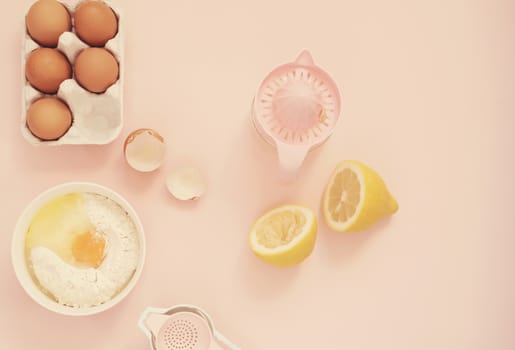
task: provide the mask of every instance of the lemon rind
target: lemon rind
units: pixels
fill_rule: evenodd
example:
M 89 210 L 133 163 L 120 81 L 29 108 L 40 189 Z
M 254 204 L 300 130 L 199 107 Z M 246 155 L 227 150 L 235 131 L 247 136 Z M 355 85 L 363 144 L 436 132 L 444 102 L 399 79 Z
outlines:
M 359 216 L 359 214 L 362 210 L 364 204 L 365 192 L 366 191 L 364 177 L 360 167 L 358 166 L 359 162 L 352 160 L 344 160 L 337 165 L 330 177 L 324 192 L 323 209 L 323 214 L 327 224 L 332 230 L 339 232 L 344 232 L 353 226 Z M 360 201 L 352 217 L 350 217 L 347 221 L 340 223 L 332 219 L 329 210 L 329 192 L 336 176 L 345 169 L 349 169 L 355 173 L 360 184 Z

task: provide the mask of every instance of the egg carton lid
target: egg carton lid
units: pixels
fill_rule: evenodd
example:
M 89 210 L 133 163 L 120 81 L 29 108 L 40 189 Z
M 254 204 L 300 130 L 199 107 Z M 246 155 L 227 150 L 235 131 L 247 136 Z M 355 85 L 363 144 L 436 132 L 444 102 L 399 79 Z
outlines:
M 42 145 L 54 146 L 61 145 L 98 145 L 107 144 L 115 140 L 120 134 L 123 127 L 124 114 L 123 105 L 124 66 L 124 27 L 123 16 L 118 8 L 108 1 L 102 1 L 112 9 L 118 20 L 118 33 L 106 43 L 105 48 L 112 53 L 119 63 L 119 79 L 102 94 L 91 93 L 79 85 L 74 78 L 62 82 L 56 95 L 48 95 L 32 87 L 25 77 L 25 67 L 27 56 L 34 50 L 41 46 L 34 41 L 27 32 L 25 21 L 23 22 L 22 55 L 22 82 L 24 82 L 22 97 L 21 131 L 24 138 L 30 143 L 37 146 Z M 44 141 L 34 136 L 28 128 L 26 122 L 27 111 L 33 102 L 45 96 L 55 96 L 66 102 L 72 113 L 73 119 L 71 127 L 61 138 L 51 141 Z M 90 47 L 73 32 L 73 26 L 72 31 L 61 34 L 57 47 L 68 59 L 72 67 L 78 54 L 84 49 Z M 86 0 L 57 0 L 64 5 L 71 14 L 73 23 L 73 14 L 78 6 Z M 25 13 L 29 11 L 30 5 Z

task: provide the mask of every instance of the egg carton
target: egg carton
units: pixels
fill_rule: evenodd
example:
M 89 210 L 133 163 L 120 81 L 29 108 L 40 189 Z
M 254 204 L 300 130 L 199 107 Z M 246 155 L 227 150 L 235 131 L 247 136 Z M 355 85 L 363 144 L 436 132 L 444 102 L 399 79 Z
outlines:
M 22 108 L 21 129 L 23 137 L 30 143 L 34 145 L 95 145 L 108 144 L 118 137 L 123 127 L 123 88 L 124 84 L 123 19 L 119 9 L 108 1 L 102 1 L 112 9 L 118 19 L 118 33 L 106 43 L 105 48 L 112 53 L 119 63 L 119 79 L 102 94 L 92 93 L 80 86 L 73 77 L 62 82 L 56 95 L 68 104 L 73 117 L 72 125 L 66 133 L 57 140 L 49 141 L 43 141 L 33 135 L 27 126 L 26 121 L 27 111 L 32 103 L 42 97 L 49 96 L 55 96 L 43 93 L 30 85 L 25 76 L 25 65 L 28 55 L 34 50 L 41 46 L 28 35 L 24 20 L 22 64 L 22 80 L 24 88 L 22 96 Z M 74 32 L 73 14 L 75 10 L 84 0 L 59 0 L 68 10 L 72 18 L 72 32 L 65 32 L 60 36 L 57 48 L 65 55 L 73 68 L 75 59 L 82 50 L 89 47 Z

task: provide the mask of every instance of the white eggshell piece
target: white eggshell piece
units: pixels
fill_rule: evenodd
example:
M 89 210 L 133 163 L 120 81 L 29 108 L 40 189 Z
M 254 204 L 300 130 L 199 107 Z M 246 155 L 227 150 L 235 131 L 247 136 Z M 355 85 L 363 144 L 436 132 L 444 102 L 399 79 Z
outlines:
M 102 0 L 112 8 L 118 19 L 118 32 L 115 37 L 107 42 L 105 48 L 115 56 L 119 64 L 119 80 L 104 93 L 100 94 L 92 93 L 84 89 L 74 79 L 68 79 L 61 83 L 57 96 L 66 102 L 73 114 L 73 123 L 68 132 L 56 141 L 42 141 L 32 134 L 26 125 L 26 113 L 33 101 L 46 95 L 35 89 L 25 79 L 25 64 L 27 56 L 40 46 L 26 33 L 25 20 L 23 24 L 22 81 L 24 85 L 22 100 L 22 108 L 21 129 L 23 137 L 30 143 L 36 145 L 97 144 L 97 145 L 110 143 L 118 137 L 123 127 L 123 103 L 124 63 L 123 43 L 124 21 L 119 9 L 108 1 Z M 77 56 L 81 51 L 89 46 L 78 38 L 74 32 L 64 32 L 59 39 L 58 48 L 68 59 L 72 67 Z M 67 8 L 72 17 L 78 5 L 86 0 L 58 0 Z
M 165 158 L 166 148 L 162 139 L 154 135 L 152 131 L 137 132 L 133 137 L 129 137 L 125 147 L 125 156 L 129 165 L 136 170 L 143 172 L 150 172 L 159 168 L 163 163 Z
M 205 192 L 206 186 L 204 178 L 199 169 L 192 167 L 184 167 L 182 168 L 178 168 L 171 172 L 167 178 L 166 185 L 170 193 L 176 198 L 180 200 L 195 200 L 202 196 Z

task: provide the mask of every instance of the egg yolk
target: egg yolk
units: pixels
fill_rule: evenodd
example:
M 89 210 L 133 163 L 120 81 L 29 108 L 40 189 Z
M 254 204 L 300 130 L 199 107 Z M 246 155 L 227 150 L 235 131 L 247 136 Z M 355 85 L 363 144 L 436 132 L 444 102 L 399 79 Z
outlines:
M 98 268 L 102 262 L 104 257 L 105 244 L 105 240 L 100 236 L 90 232 L 89 232 L 78 235 L 74 240 L 72 246 L 72 253 L 76 261 L 85 267 Z

